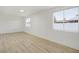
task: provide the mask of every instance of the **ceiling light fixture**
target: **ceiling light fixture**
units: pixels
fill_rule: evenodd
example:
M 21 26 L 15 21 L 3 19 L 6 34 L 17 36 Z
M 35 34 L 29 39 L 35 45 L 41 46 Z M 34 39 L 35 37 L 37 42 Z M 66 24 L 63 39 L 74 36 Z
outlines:
M 20 12 L 24 12 L 24 10 L 20 10 Z

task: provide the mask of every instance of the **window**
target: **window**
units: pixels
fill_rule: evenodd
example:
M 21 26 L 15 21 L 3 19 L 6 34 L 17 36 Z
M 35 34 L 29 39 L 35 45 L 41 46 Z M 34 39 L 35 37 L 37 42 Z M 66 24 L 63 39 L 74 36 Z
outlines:
M 27 27 L 31 27 L 31 23 L 30 18 L 26 18 L 26 19 L 25 23 L 26 21 L 25 26 Z
M 78 32 L 79 29 L 78 28 L 79 24 L 78 23 L 79 18 L 78 7 L 76 8 L 69 9 L 61 11 L 60 11 L 53 13 L 53 19 L 54 19 L 53 23 L 53 27 L 55 30 L 59 30 L 73 32 Z
M 54 21 L 58 22 L 56 21 L 62 21 L 63 19 L 63 11 L 58 12 L 54 13 Z
M 78 13 L 78 8 L 72 8 L 74 9 L 65 10 L 64 13 L 64 17 L 66 22 L 69 23 L 74 23 L 78 22 L 78 16 L 79 18 Z

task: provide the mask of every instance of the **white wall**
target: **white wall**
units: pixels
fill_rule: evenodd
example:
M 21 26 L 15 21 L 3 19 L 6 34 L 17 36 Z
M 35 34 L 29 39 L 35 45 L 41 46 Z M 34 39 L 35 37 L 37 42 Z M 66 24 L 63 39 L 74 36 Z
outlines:
M 48 39 L 48 40 L 56 42 L 70 47 L 77 49 L 79 49 L 79 33 L 75 33 L 65 32 L 60 31 L 62 32 L 54 30 L 53 31 L 52 24 L 52 15 L 53 11 L 49 10 L 44 10 L 46 11 L 41 11 L 37 13 L 33 14 L 35 15 L 28 16 L 31 17 L 31 27 L 25 27 L 25 31 L 24 28 L 24 19 L 23 18 L 19 16 L 5 15 L 0 16 L 0 33 L 4 33 L 19 32 L 24 31 L 37 36 L 40 37 Z
M 42 11 L 28 17 L 31 17 L 31 27 L 28 28 L 28 27 L 25 28 L 25 32 L 27 32 L 31 34 L 35 35 L 39 37 L 45 38 L 51 41 L 59 43 L 73 48 L 78 49 L 79 49 L 79 33 L 72 33 L 68 32 L 56 31 L 52 29 L 52 11 L 50 10 L 45 10 L 47 11 Z
M 13 15 L 9 16 L 11 15 L 6 16 L 8 15 L 4 15 L 0 16 L 0 33 L 6 33 L 15 32 L 19 32 L 23 31 L 23 21 L 22 17 L 16 16 L 11 16 Z

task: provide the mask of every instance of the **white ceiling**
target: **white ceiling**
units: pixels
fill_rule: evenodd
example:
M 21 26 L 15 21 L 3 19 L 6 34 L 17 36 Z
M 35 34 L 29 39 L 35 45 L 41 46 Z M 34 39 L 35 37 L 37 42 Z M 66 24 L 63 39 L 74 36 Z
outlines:
M 56 6 L 0 6 L 0 15 L 13 15 L 18 16 L 16 15 L 21 16 L 27 16 L 32 14 L 43 10 L 48 9 L 55 7 Z M 24 11 L 22 14 L 20 11 L 22 8 Z

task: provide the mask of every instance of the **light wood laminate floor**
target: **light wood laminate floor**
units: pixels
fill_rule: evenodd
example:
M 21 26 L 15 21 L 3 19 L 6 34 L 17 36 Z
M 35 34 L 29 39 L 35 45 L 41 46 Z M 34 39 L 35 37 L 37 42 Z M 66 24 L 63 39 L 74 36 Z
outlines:
M 75 52 L 79 52 L 79 51 L 65 46 L 61 45 L 58 44 L 44 39 L 40 38 L 37 37 L 26 33 L 20 32 L 21 33 L 17 33 L 5 34 L 0 34 L 0 52 L 5 53 L 54 53 L 52 52 L 57 53 L 55 52 L 59 53 L 59 52 L 61 53 L 70 52 L 68 53 L 72 52 L 70 53 Z

